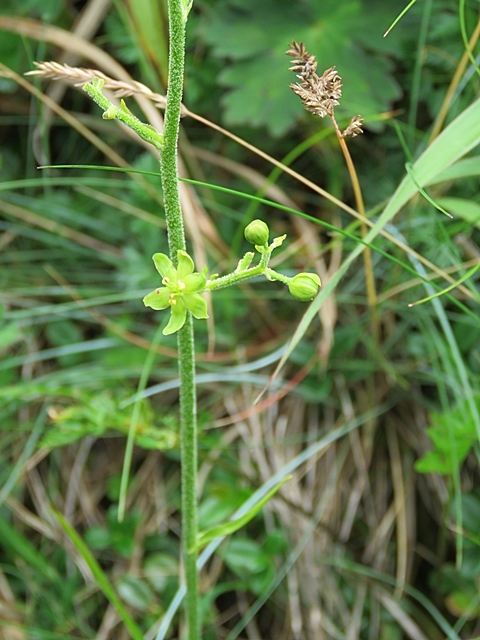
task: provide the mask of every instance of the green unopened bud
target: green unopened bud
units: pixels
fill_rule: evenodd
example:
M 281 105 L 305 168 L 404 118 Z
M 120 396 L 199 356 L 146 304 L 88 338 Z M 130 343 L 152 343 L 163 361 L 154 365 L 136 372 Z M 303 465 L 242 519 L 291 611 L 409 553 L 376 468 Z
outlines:
M 251 222 L 245 229 L 244 234 L 247 241 L 253 245 L 264 246 L 268 243 L 269 233 L 269 229 L 266 223 L 261 220 L 257 219 Z
M 102 114 L 103 119 L 109 120 L 111 119 L 115 119 L 117 114 L 117 111 L 113 104 Z
M 312 300 L 316 296 L 321 285 L 321 281 L 318 275 L 314 273 L 299 273 L 291 279 L 288 285 L 289 290 L 292 296 L 298 300 L 306 302 Z

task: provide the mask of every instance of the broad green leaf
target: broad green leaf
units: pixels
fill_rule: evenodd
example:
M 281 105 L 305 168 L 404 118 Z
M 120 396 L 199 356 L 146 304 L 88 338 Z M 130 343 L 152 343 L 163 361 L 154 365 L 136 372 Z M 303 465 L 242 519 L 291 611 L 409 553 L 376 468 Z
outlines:
M 118 593 L 127 604 L 142 611 L 146 610 L 154 604 L 155 596 L 147 581 L 136 576 L 126 575 L 119 579 L 116 585 Z
M 349 118 L 359 112 L 364 116 L 388 110 L 401 93 L 392 73 L 393 66 L 390 58 L 378 53 L 399 51 L 396 34 L 388 43 L 382 38 L 389 15 L 386 8 L 376 6 L 375 11 L 365 11 L 364 5 L 358 0 L 288 3 L 278 4 L 275 0 L 247 1 L 240 4 L 230 1 L 218 6 L 206 19 L 200 20 L 199 34 L 211 47 L 216 58 L 228 59 L 228 64 L 219 76 L 219 83 L 228 90 L 222 100 L 226 124 L 268 128 L 273 135 L 280 136 L 293 127 L 298 118 L 307 117 L 298 98 L 290 91 L 289 86 L 296 78 L 289 69 L 291 60 L 284 55 L 288 44 L 294 39 L 305 43 L 309 51 L 317 57 L 320 72 L 335 65 L 344 82 L 344 94 L 338 114 L 347 113 Z
M 415 464 L 416 470 L 425 473 L 438 473 L 451 476 L 460 466 L 477 440 L 477 432 L 475 423 L 468 414 L 468 405 L 464 403 L 456 407 L 452 411 L 439 413 L 433 412 L 430 416 L 432 426 L 426 430 L 434 448 L 428 452 Z M 476 402 L 480 409 L 480 403 L 477 397 Z
M 460 160 L 442 171 L 427 183 L 427 186 L 434 184 L 442 183 L 442 182 L 455 180 L 467 177 L 480 176 L 480 156 L 474 156 L 476 157 L 467 158 Z

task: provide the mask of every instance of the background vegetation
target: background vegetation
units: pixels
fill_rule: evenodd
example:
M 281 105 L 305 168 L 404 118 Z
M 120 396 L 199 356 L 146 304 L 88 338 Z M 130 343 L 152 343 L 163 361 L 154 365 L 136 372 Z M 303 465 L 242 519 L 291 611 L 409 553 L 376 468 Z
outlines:
M 451 220 L 418 194 L 374 241 L 373 257 L 378 303 L 374 309 L 367 301 L 363 264 L 359 258 L 330 295 L 259 403 L 252 404 L 273 373 L 306 310 L 279 287 L 260 282 L 217 292 L 210 304 L 210 322 L 196 322 L 200 420 L 201 525 L 210 526 L 230 516 L 261 484 L 294 471 L 294 477 L 250 524 L 221 545 L 204 567 L 201 580 L 205 638 L 376 640 L 470 638 L 480 637 L 480 561 L 479 418 L 480 330 L 476 273 L 448 295 L 409 309 L 408 304 L 452 283 L 478 264 L 480 213 L 478 182 L 480 162 L 474 151 L 428 188 L 429 197 L 455 215 Z M 1 439 L 0 494 L 0 639 L 135 638 L 129 619 L 152 639 L 179 585 L 179 484 L 175 337 L 160 336 L 167 317 L 144 308 L 141 299 L 157 284 L 151 254 L 167 250 L 158 177 L 100 170 L 104 165 L 158 172 L 158 159 L 126 130 L 103 119 L 84 94 L 59 83 L 46 84 L 23 76 L 40 59 L 96 68 L 118 79 L 133 78 L 164 94 L 167 78 L 166 3 L 153 0 L 3 1 L 0 16 L 0 277 L 1 281 L 0 368 Z M 182 196 L 187 230 L 196 264 L 214 273 L 231 270 L 246 250 L 242 230 L 253 217 L 265 218 L 274 235 L 289 234 L 279 253 L 284 272 L 316 271 L 326 284 L 360 242 L 359 222 L 308 185 L 308 180 L 355 207 L 347 170 L 331 127 L 306 112 L 288 87 L 293 78 L 285 51 L 290 40 L 304 41 L 324 69 L 335 64 L 345 84 L 340 116 L 364 115 L 366 133 L 349 143 L 370 217 L 375 220 L 406 173 L 405 163 L 419 156 L 439 133 L 478 99 L 479 75 L 465 52 L 465 39 L 478 55 L 479 4 L 437 0 L 416 3 L 385 40 L 382 35 L 405 5 L 397 0 L 292 1 L 196 0 L 188 26 L 188 51 L 181 149 L 182 175 L 199 184 L 184 183 Z M 118 514 L 127 438 L 132 423 L 137 429 L 123 520 Z M 141 99 L 128 98 L 129 107 L 161 128 L 161 111 Z M 97 169 L 36 169 L 52 164 L 98 165 Z M 256 148 L 291 167 L 296 173 L 281 172 Z M 177 617 L 164 637 L 182 636 Z M 286 207 L 310 215 L 311 220 L 286 212 Z

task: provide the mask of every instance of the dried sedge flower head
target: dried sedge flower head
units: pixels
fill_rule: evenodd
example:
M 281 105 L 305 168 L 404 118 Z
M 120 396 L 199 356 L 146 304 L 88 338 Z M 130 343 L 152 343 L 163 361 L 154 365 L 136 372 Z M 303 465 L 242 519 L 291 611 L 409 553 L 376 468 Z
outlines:
M 319 77 L 316 72 L 317 66 L 316 58 L 307 51 L 304 44 L 292 41 L 286 54 L 294 59 L 292 65 L 289 69 L 295 72 L 300 82 L 289 85 L 295 94 L 299 96 L 306 110 L 322 118 L 327 115 L 334 119 L 334 108 L 339 105 L 339 100 L 342 95 L 342 79 L 333 67 L 329 68 Z M 357 115 L 341 135 L 346 136 L 355 136 L 362 132 L 361 126 L 362 118 Z
M 361 127 L 362 127 L 363 119 L 359 114 L 351 119 L 349 126 L 343 131 L 342 136 L 345 137 L 349 136 L 354 137 L 364 132 Z

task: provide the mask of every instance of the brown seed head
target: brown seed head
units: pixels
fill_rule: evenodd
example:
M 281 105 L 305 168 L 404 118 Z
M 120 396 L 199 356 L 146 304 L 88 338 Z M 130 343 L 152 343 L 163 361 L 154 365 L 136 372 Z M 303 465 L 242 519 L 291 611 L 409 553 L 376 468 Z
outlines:
M 295 94 L 299 96 L 306 110 L 322 118 L 327 115 L 334 119 L 334 108 L 339 105 L 339 101 L 342 95 L 342 80 L 334 66 L 328 69 L 320 76 L 316 73 L 317 65 L 316 58 L 307 51 L 304 43 L 299 43 L 292 41 L 286 54 L 294 59 L 292 65 L 289 69 L 295 72 L 299 81 L 289 85 Z M 341 136 L 355 136 L 361 133 L 362 117 L 356 116 Z

